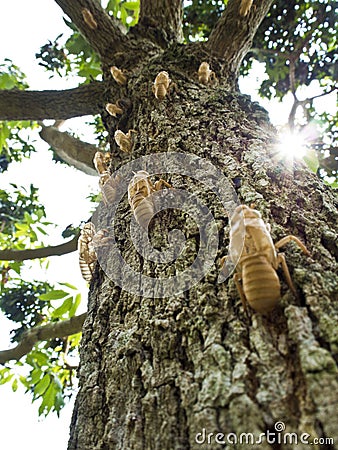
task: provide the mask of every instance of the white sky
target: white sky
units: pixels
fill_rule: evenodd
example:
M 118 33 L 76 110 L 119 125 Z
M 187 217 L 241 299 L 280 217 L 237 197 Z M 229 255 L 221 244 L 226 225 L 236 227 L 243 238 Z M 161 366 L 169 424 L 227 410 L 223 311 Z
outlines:
M 28 77 L 28 81 L 31 89 L 59 89 L 77 87 L 77 79 L 65 81 L 59 77 L 50 78 L 38 64 L 34 56 L 48 40 L 53 40 L 62 32 L 69 33 L 63 21 L 61 10 L 53 0 L 16 0 L 2 4 L 0 35 L 0 63 L 6 58 L 10 58 Z M 93 189 L 97 189 L 97 177 L 90 177 L 74 169 L 54 164 L 51 159 L 53 154 L 47 151 L 48 145 L 39 139 L 37 132 L 35 138 L 39 142 L 37 146 L 38 150 L 30 159 L 21 164 L 11 163 L 10 170 L 0 175 L 0 189 L 7 189 L 9 183 L 13 182 L 28 187 L 31 182 L 39 189 L 41 203 L 45 205 L 49 221 L 60 224 L 60 228 L 53 233 L 48 243 L 55 245 L 62 242 L 61 231 L 72 222 L 76 225 L 81 221 L 89 218 L 89 203 L 85 198 Z M 13 394 L 10 385 L 0 386 L 0 421 L 1 449 L 50 450 L 61 450 L 67 448 L 70 418 L 73 407 L 73 402 L 65 407 L 61 412 L 60 420 L 54 413 L 45 419 L 37 417 L 38 402 L 32 405 L 30 394 L 25 395 L 23 387 Z M 79 272 L 76 252 L 62 257 L 50 257 L 49 281 L 69 282 L 80 288 L 83 294 L 83 301 L 86 305 L 87 287 Z M 8 320 L 0 319 L 0 349 L 6 348 L 9 342 L 9 333 L 12 328 Z M 37 269 L 34 276 L 38 279 Z
M 77 86 L 79 80 L 73 79 L 65 80 L 58 77 L 50 79 L 35 59 L 35 53 L 49 40 L 53 41 L 60 33 L 70 34 L 62 19 L 62 12 L 53 0 L 15 0 L 3 2 L 2 8 L 0 34 L 0 63 L 6 58 L 10 58 L 28 77 L 28 81 L 31 89 L 63 89 Z M 49 244 L 62 243 L 61 232 L 70 222 L 76 224 L 89 218 L 89 203 L 85 198 L 93 189 L 97 190 L 97 179 L 61 165 L 55 165 L 51 160 L 51 153 L 47 151 L 48 145 L 40 140 L 36 133 L 38 152 L 20 164 L 12 164 L 9 171 L 0 176 L 0 189 L 7 189 L 8 183 L 13 182 L 27 187 L 31 182 L 39 188 L 41 202 L 46 208 L 48 220 L 60 224 L 60 228 L 53 233 Z M 71 415 L 72 405 L 65 407 L 59 420 L 53 413 L 46 420 L 38 419 L 37 404 L 31 405 L 30 395 L 24 395 L 23 390 L 12 394 L 10 386 L 0 386 L 0 423 L 1 449 L 47 450 L 61 450 L 67 448 L 68 430 Z M 50 258 L 50 269 L 47 275 L 49 281 L 69 282 L 80 288 L 85 296 L 87 289 L 78 269 L 77 254 Z M 257 66 L 254 75 L 240 85 L 242 92 L 251 94 L 253 98 L 269 109 L 272 122 L 277 125 L 286 123 L 292 100 L 287 98 L 284 108 L 280 106 L 268 107 L 268 102 L 262 102 L 255 93 L 264 72 L 262 67 Z M 11 326 L 7 320 L 0 318 L 0 349 L 4 349 L 9 343 L 9 333 Z M 71 122 L 72 127 L 84 122 L 84 118 Z M 326 96 L 324 109 L 330 101 Z

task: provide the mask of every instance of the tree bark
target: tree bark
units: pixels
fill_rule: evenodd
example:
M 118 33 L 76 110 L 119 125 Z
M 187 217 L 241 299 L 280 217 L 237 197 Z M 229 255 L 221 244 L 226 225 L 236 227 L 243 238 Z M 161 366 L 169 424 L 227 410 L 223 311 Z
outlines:
M 128 38 L 122 32 L 119 26 L 119 22 L 115 18 L 108 15 L 97 0 L 79 0 L 75 2 L 67 0 L 55 0 L 56 2 L 69 17 L 92 47 L 103 59 L 110 58 L 113 53 L 127 50 L 127 44 Z M 94 25 L 90 25 L 85 19 L 84 10 L 89 14 Z
M 47 91 L 23 91 L 15 89 L 0 91 L 0 120 L 39 120 L 52 119 L 57 120 L 86 115 L 93 115 L 101 112 L 103 100 L 104 86 L 103 82 L 92 82 L 92 83 L 80 86 L 76 88 L 62 91 Z
M 237 77 L 238 71 L 241 63 L 244 57 L 251 47 L 253 38 L 260 24 L 269 10 L 273 0 L 256 0 L 250 9 L 247 15 L 241 17 L 240 11 L 242 0 L 229 0 L 227 7 L 222 16 L 211 33 L 208 40 L 207 45 L 211 53 L 223 58 L 227 63 L 227 69 Z
M 31 329 L 24 334 L 22 339 L 17 346 L 11 349 L 0 351 L 0 364 L 4 364 L 11 360 L 20 360 L 22 356 L 23 356 L 30 352 L 35 344 L 40 341 L 48 340 L 58 338 L 62 338 L 80 332 L 83 324 L 86 317 L 86 313 L 76 316 L 75 316 L 67 320 L 61 321 L 34 328 Z
M 68 133 L 59 131 L 55 126 L 45 126 L 41 124 L 42 129 L 39 133 L 41 138 L 50 145 L 55 152 L 62 160 L 87 174 L 93 176 L 97 176 L 97 172 L 94 166 L 93 161 L 95 153 L 99 150 L 95 145 L 84 142 L 72 136 Z
M 140 5 L 140 14 L 139 21 L 136 28 L 137 33 L 141 33 L 141 29 L 148 38 L 152 38 L 154 42 L 164 47 L 168 47 L 170 43 L 179 42 L 183 40 L 182 28 L 183 10 L 182 0 L 141 0 Z
M 223 173 L 229 187 L 235 189 L 241 204 L 253 204 L 270 225 L 274 242 L 289 234 L 294 234 L 306 244 L 313 257 L 306 257 L 291 243 L 285 249 L 286 258 L 297 293 L 297 298 L 290 292 L 280 270 L 278 274 L 282 285 L 282 298 L 273 312 L 265 316 L 251 311 L 249 318 L 245 315 L 232 278 L 218 284 L 219 259 L 227 254 L 229 229 L 227 214 L 213 193 L 194 180 L 195 168 L 191 165 L 191 177 L 161 174 L 174 188 L 197 193 L 207 202 L 219 230 L 219 245 L 215 263 L 202 280 L 188 290 L 174 296 L 143 297 L 121 289 L 100 268 L 93 279 L 89 296 L 89 313 L 84 325 L 81 349 L 80 386 L 72 421 L 69 450 L 118 449 L 191 449 L 220 447 L 215 440 L 216 433 L 223 433 L 226 445 L 228 433 L 253 433 L 257 440 L 260 433 L 275 432 L 274 425 L 280 421 L 286 424 L 286 432 L 308 433 L 312 438 L 334 438 L 336 443 L 324 448 L 337 448 L 336 412 L 338 400 L 336 358 L 337 354 L 337 243 L 334 231 L 338 220 L 337 201 L 333 192 L 299 161 L 292 168 L 275 153 L 276 132 L 269 123 L 267 113 L 247 96 L 224 87 L 220 73 L 216 72 L 219 83 L 213 86 L 202 86 L 192 74 L 187 59 L 190 54 L 172 51 L 140 64 L 128 84 L 128 94 L 133 106 L 128 116 L 115 121 L 109 130 L 114 169 L 143 155 L 153 155 L 155 160 L 164 152 L 188 153 L 208 160 Z M 141 257 L 127 234 L 132 213 L 125 197 L 115 216 L 115 233 L 121 254 L 136 271 L 156 278 L 173 276 L 182 272 L 194 261 L 200 243 L 199 226 L 186 212 L 170 209 L 157 215 L 149 232 L 152 247 L 160 250 L 168 247 L 168 232 L 178 228 L 186 234 L 186 248 L 173 264 L 158 264 Z M 154 98 L 151 88 L 155 75 L 161 70 L 167 70 L 176 87 L 161 102 Z M 127 131 L 135 129 L 133 155 L 121 153 L 112 136 L 117 128 Z M 260 449 L 294 449 L 293 444 L 264 441 L 249 447 Z M 200 446 L 204 431 L 212 434 L 210 445 Z M 121 270 L 116 260 L 107 258 L 113 272 Z M 140 288 L 141 277 L 134 277 L 132 286 Z M 309 448 L 299 442 L 298 449 Z
M 0 250 L 0 261 L 21 261 L 34 259 L 39 258 L 45 258 L 51 256 L 58 256 L 70 253 L 76 251 L 78 239 L 78 234 L 72 239 L 64 243 L 54 246 L 43 247 L 34 249 L 17 250 L 9 249 L 4 250 Z

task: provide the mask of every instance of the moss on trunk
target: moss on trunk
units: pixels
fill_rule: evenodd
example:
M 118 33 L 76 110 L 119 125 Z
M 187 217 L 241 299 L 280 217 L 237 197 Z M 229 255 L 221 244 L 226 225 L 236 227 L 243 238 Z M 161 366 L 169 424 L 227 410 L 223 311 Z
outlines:
M 247 97 L 221 84 L 205 87 L 192 76 L 198 67 L 195 60 L 186 53 L 185 59 L 163 54 L 136 67 L 129 73 L 127 86 L 121 89 L 121 96 L 131 99 L 132 108 L 118 120 L 103 113 L 103 119 L 109 131 L 115 169 L 138 156 L 163 152 L 187 152 L 207 159 L 223 173 L 243 204 L 253 203 L 271 225 L 274 242 L 288 234 L 295 234 L 307 245 L 313 257 L 307 258 L 291 243 L 285 249 L 286 257 L 297 292 L 297 298 L 289 291 L 281 272 L 282 299 L 274 311 L 265 317 L 253 312 L 250 319 L 245 316 L 232 278 L 217 284 L 219 258 L 228 252 L 228 219 L 217 198 L 190 178 L 179 176 L 163 176 L 176 188 L 201 192 L 213 214 L 219 229 L 219 249 L 215 264 L 203 280 L 189 290 L 169 298 L 143 298 L 121 290 L 98 268 L 90 289 L 88 318 L 85 323 L 81 351 L 80 387 L 72 422 L 69 450 L 118 449 L 174 449 L 223 448 L 215 440 L 216 433 L 254 433 L 257 439 L 260 433 L 275 432 L 274 424 L 279 421 L 286 423 L 286 432 L 310 433 L 309 442 L 318 437 L 332 437 L 338 442 L 336 422 L 337 394 L 337 372 L 334 358 L 337 354 L 337 277 L 335 273 L 337 249 L 334 230 L 337 223 L 337 204 L 332 192 L 299 162 L 292 167 L 277 158 L 274 147 L 276 133 L 262 108 Z M 150 233 L 152 245 L 160 249 L 167 245 L 167 232 L 176 228 L 186 233 L 187 244 L 184 261 L 176 268 L 144 260 L 135 250 L 126 231 L 131 217 L 130 207 L 125 197 L 115 226 L 121 251 L 139 271 L 157 276 L 167 276 L 189 264 L 198 246 L 198 226 L 184 213 L 172 210 L 159 214 Z M 159 70 L 167 70 L 176 87 L 163 102 L 157 101 L 152 92 L 152 84 Z M 133 155 L 122 154 L 114 143 L 113 135 L 116 128 L 137 130 Z M 265 443 L 249 448 L 270 449 L 294 449 L 294 444 Z M 115 103 L 108 89 L 105 101 Z M 215 433 L 210 438 L 213 445 L 207 445 L 207 433 Z M 199 445 L 203 438 L 206 429 L 205 446 Z M 308 448 L 304 443 L 296 448 Z M 320 448 L 337 448 L 329 445 Z

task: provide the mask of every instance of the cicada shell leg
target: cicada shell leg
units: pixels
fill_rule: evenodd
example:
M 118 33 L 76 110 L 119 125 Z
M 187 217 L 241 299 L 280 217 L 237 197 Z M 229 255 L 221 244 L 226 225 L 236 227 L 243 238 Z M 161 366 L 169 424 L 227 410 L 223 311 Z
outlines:
M 291 241 L 295 242 L 298 246 L 303 252 L 305 254 L 309 256 L 310 256 L 310 253 L 305 246 L 297 237 L 292 235 L 288 235 L 280 240 L 276 243 L 275 242 L 275 247 L 277 250 L 285 245 Z
M 297 295 L 296 290 L 293 283 L 284 254 L 283 253 L 279 253 L 277 256 L 277 259 L 278 265 L 280 264 L 282 268 L 286 281 L 290 289 L 293 293 L 295 295 Z
M 243 306 L 244 311 L 246 316 L 249 318 L 249 314 L 247 306 L 248 304 L 246 297 L 244 293 L 242 285 L 240 281 L 240 275 L 237 273 L 235 273 L 233 277 L 236 287 L 240 296 L 241 301 Z

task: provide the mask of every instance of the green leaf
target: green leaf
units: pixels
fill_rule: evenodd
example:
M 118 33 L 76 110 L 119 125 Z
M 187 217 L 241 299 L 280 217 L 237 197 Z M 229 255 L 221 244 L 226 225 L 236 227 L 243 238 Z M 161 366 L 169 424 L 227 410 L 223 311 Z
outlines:
M 32 384 L 36 384 L 40 379 L 42 375 L 42 370 L 40 368 L 36 368 L 31 371 L 30 376 Z
M 69 21 L 64 18 L 63 19 L 64 23 L 73 31 L 77 31 L 77 29 L 75 25 L 70 21 Z
M 4 384 L 8 382 L 13 378 L 14 374 L 11 374 L 9 373 L 9 369 L 6 368 L 5 370 L 1 371 L 0 372 L 0 385 Z
M 37 209 L 35 212 L 36 216 L 37 214 L 38 220 L 39 220 L 46 215 L 45 214 L 45 213 L 43 209 Z
M 73 317 L 75 314 L 81 302 L 81 295 L 79 292 L 76 296 L 74 301 L 69 311 L 69 318 Z
M 38 298 L 41 300 L 49 301 L 50 300 L 56 300 L 61 299 L 69 295 L 70 294 L 62 290 L 54 290 L 40 295 Z
M 18 388 L 18 382 L 17 378 L 15 378 L 12 384 L 12 388 L 13 392 L 16 392 Z
M 23 223 L 15 223 L 15 226 L 18 230 L 26 233 L 28 231 L 29 227 L 27 224 Z
M 73 302 L 73 301 L 72 297 L 67 297 L 62 304 L 62 305 L 54 310 L 51 315 L 52 318 L 59 318 L 61 317 L 69 311 L 72 306 Z
M 54 406 L 59 416 L 59 412 L 60 410 L 64 405 L 65 403 L 63 397 L 62 392 L 57 392 L 55 399 Z
M 45 235 L 49 234 L 42 228 L 38 226 L 36 227 L 39 232 L 44 235 Z
M 132 2 L 127 2 L 122 5 L 126 8 L 126 9 L 134 11 L 138 10 L 140 6 L 139 1 L 134 1 Z
M 312 149 L 308 149 L 306 154 L 303 158 L 303 159 L 308 167 L 312 172 L 316 173 L 319 167 L 319 162 L 316 151 Z
M 37 239 L 37 235 L 34 230 L 31 229 L 29 234 L 30 238 L 31 243 L 32 242 L 36 242 L 38 238 Z
M 58 284 L 62 285 L 63 286 L 67 287 L 73 290 L 76 290 L 77 292 L 78 288 L 73 285 L 69 283 L 65 283 L 59 282 Z
M 10 268 L 18 274 L 20 274 L 21 270 L 22 263 L 18 262 L 14 262 L 10 264 Z
M 38 383 L 34 388 L 34 391 L 35 397 L 42 396 L 47 389 L 50 384 L 51 379 L 49 374 L 45 374 L 44 376 Z
M 48 366 L 49 360 L 49 356 L 41 351 L 37 350 L 36 351 L 32 351 L 27 357 L 28 359 L 29 355 L 32 360 L 33 364 L 30 365 L 34 365 L 34 362 L 39 363 L 37 364 L 41 367 L 44 366 Z M 29 360 L 28 363 L 30 363 Z
M 15 88 L 15 80 L 13 80 L 11 76 L 7 73 L 4 73 L 0 75 L 0 88 L 3 89 L 12 89 L 14 86 Z
M 30 389 L 30 384 L 27 379 L 27 378 L 21 375 L 19 377 L 20 382 L 26 387 L 27 391 Z
M 79 345 L 82 335 L 82 333 L 80 332 L 78 333 L 73 335 L 69 337 L 70 343 L 72 348 L 77 347 Z
M 43 414 L 43 413 L 47 416 L 51 409 L 54 405 L 54 403 L 57 391 L 55 384 L 55 383 L 51 382 L 48 388 L 43 396 L 43 399 L 41 404 L 39 408 L 39 415 Z
M 24 213 L 24 218 L 25 222 L 29 223 L 27 224 L 32 224 L 33 222 L 33 220 L 30 214 L 26 211 Z

